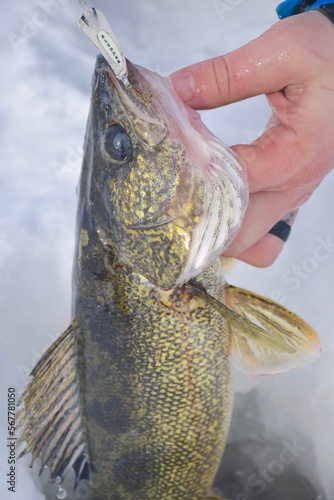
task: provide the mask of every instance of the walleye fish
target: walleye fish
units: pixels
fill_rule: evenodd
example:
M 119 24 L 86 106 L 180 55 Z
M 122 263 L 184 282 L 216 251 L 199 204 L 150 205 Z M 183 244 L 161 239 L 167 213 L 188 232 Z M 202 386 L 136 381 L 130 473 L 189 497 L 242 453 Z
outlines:
M 273 301 L 226 284 L 219 256 L 239 230 L 247 204 L 247 184 L 243 170 L 232 152 L 207 130 L 196 113 L 183 104 L 175 93 L 169 80 L 126 61 L 126 79 L 118 78 L 105 58 L 99 55 L 95 68 L 79 194 L 73 292 L 73 318 L 70 326 L 47 351 L 32 372 L 33 378 L 23 395 L 20 413 L 21 440 L 26 442 L 23 454 L 29 452 L 50 470 L 50 480 L 60 482 L 72 466 L 76 472 L 76 484 L 82 479 L 89 479 L 90 498 L 94 500 L 207 500 L 214 497 L 209 493 L 225 447 L 232 411 L 232 385 L 231 362 L 250 374 L 276 373 L 314 361 L 319 352 L 319 340 L 313 329 L 297 316 Z

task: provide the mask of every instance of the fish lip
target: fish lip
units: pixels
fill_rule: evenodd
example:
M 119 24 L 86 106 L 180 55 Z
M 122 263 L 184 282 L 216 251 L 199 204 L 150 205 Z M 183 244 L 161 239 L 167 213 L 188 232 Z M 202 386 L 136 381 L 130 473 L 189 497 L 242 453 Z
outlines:
M 132 130 L 140 142 L 151 147 L 161 144 L 166 137 L 169 131 L 168 127 L 163 119 L 164 111 L 161 107 L 158 99 L 153 94 L 150 85 L 139 69 L 128 60 L 126 60 L 128 68 L 128 75 L 129 84 L 125 85 L 123 81 L 117 79 L 106 59 L 102 55 L 98 55 L 95 67 L 95 90 L 101 84 L 101 88 L 97 91 L 111 93 L 116 91 L 120 103 L 123 108 L 124 115 L 132 125 Z M 133 126 L 134 118 L 138 126 Z
M 93 77 L 93 88 L 95 89 L 100 85 L 103 91 L 108 90 L 109 85 L 111 85 L 115 88 L 120 88 L 121 84 L 112 71 L 109 64 L 102 54 L 99 54 L 96 58 Z
M 95 66 L 95 70 L 99 69 L 100 66 L 104 66 L 106 69 L 106 67 L 110 68 L 110 66 L 105 58 L 102 54 L 98 54 L 96 58 Z

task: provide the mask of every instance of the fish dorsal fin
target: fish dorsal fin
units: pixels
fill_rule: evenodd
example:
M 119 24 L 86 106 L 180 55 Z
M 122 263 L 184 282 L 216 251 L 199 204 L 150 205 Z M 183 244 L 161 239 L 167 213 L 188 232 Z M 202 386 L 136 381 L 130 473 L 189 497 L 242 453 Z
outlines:
M 77 364 L 77 324 L 72 324 L 50 347 L 37 364 L 31 373 L 33 377 L 22 396 L 18 416 L 20 437 L 19 444 L 26 443 L 26 448 L 21 452 L 20 457 L 31 451 L 32 457 L 31 468 L 36 458 L 40 459 L 42 464 L 41 473 L 45 465 L 50 469 L 50 482 L 61 481 L 69 467 L 75 466 L 76 477 L 75 481 L 77 485 L 83 472 L 87 478 L 87 449 L 80 402 L 80 385 Z
M 223 315 L 226 320 L 231 339 L 232 347 L 231 358 L 234 365 L 239 369 L 249 374 L 255 375 L 274 374 L 286 371 L 297 367 L 304 366 L 316 360 L 321 350 L 319 338 L 314 330 L 298 316 L 271 300 L 243 289 L 227 285 L 225 289 L 225 305 L 213 297 L 200 285 L 192 279 L 191 285 L 196 287 L 197 291 L 212 307 Z

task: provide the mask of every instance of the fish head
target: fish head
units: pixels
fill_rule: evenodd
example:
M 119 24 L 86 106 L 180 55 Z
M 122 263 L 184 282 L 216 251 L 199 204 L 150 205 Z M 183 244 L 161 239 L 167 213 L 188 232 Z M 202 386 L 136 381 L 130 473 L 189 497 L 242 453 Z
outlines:
M 184 104 L 176 94 L 169 80 L 127 61 L 129 86 L 117 79 L 105 59 L 99 55 L 95 68 L 90 116 L 86 136 L 86 170 L 88 167 L 90 206 L 100 212 L 98 230 L 104 242 L 111 241 L 116 251 L 119 260 L 128 264 L 158 287 L 168 289 L 180 284 L 199 274 L 219 255 L 225 250 L 239 230 L 248 201 L 248 190 L 244 171 L 231 150 L 210 133 L 201 121 L 199 115 Z

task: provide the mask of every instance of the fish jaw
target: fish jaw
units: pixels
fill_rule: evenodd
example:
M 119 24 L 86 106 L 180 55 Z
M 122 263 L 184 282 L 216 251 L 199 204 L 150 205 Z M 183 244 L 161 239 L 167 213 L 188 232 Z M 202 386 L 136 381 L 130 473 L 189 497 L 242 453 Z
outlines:
M 176 93 L 169 79 L 165 78 L 144 68 L 139 68 L 152 89 L 159 95 L 159 99 L 168 116 L 169 132 L 172 135 L 182 132 L 184 144 L 189 158 L 189 175 L 201 177 L 204 182 L 205 200 L 203 212 L 197 224 L 193 227 L 187 260 L 176 284 L 181 284 L 198 275 L 220 255 L 224 252 L 231 243 L 240 229 L 249 200 L 248 185 L 245 171 L 232 150 L 210 132 L 201 119 L 200 114 L 185 104 Z

